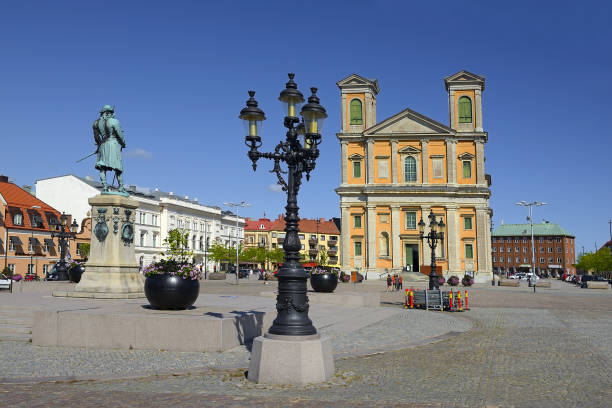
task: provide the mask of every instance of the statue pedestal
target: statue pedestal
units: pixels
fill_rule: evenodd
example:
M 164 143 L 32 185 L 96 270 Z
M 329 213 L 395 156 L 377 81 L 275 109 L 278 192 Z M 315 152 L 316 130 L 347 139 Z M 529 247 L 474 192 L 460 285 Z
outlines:
M 92 233 L 89 258 L 85 266 L 85 270 L 80 281 L 73 292 L 55 292 L 53 296 L 59 296 L 93 298 L 135 298 L 144 297 L 144 278 L 140 271 L 135 255 L 134 242 L 134 230 L 135 210 L 138 206 L 137 202 L 131 198 L 116 194 L 102 194 L 90 198 L 89 202 L 92 207 Z

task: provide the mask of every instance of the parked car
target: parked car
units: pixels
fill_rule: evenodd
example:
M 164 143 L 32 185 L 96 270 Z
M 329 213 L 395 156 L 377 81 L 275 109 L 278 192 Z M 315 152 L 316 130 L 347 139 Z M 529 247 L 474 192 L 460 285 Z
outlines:
M 250 273 L 250 270 L 248 269 L 240 269 L 239 272 L 239 278 L 248 278 Z
M 607 282 L 607 281 L 604 277 L 600 276 L 586 275 L 582 275 L 582 278 L 580 283 L 580 287 L 583 288 L 587 288 L 588 286 L 588 281 L 595 281 L 599 282 L 600 281 Z
M 519 274 L 516 274 L 509 276 L 509 279 L 519 279 L 519 280 L 524 278 L 525 274 L 521 273 L 517 273 Z
M 11 279 L 6 276 L 7 275 L 1 274 L 0 275 L 0 289 L 9 289 L 11 284 Z

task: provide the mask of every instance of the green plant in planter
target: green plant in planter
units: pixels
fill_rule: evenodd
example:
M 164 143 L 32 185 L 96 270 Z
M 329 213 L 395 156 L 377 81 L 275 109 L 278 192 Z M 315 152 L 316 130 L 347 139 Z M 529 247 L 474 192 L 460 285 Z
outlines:
M 13 273 L 10 268 L 6 267 L 4 267 L 3 271 L 2 269 L 2 274 L 9 278 L 11 278 L 13 274 Z
M 459 278 L 455 275 L 453 275 L 448 278 L 447 283 L 451 286 L 458 286 L 459 282 Z
M 175 275 L 185 279 L 190 279 L 194 280 L 203 278 L 199 269 L 193 264 L 188 263 L 188 260 L 194 253 L 188 249 L 188 241 L 189 233 L 181 231 L 177 229 L 169 230 L 168 237 L 163 241 L 168 250 L 162 255 L 168 255 L 168 259 L 162 259 L 143 268 L 142 274 L 147 277 L 159 274 L 164 274 Z

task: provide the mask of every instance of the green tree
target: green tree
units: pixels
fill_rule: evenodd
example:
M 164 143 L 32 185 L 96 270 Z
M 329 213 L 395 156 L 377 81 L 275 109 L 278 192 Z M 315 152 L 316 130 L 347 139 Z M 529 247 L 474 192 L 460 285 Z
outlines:
M 319 265 L 324 266 L 326 266 L 329 259 L 329 256 L 326 248 L 323 248 L 318 251 L 317 258 Z
M 227 248 L 215 241 L 209 249 L 209 253 L 208 257 L 212 260 L 216 262 L 228 261 L 230 258 L 230 256 Z
M 612 273 L 612 255 L 610 249 L 605 247 L 594 253 L 582 253 L 578 258 L 577 262 L 574 266 L 578 269 L 591 272 L 597 275 L 602 275 L 609 278 Z
M 189 258 L 193 256 L 193 252 L 188 249 L 188 245 L 189 233 L 186 231 L 184 232 L 178 229 L 173 229 L 168 232 L 168 235 L 164 241 L 164 245 L 166 246 L 167 250 L 161 255 L 169 255 L 170 259 L 178 261 L 180 263 L 186 263 Z
M 80 249 L 81 255 L 84 259 L 88 259 L 90 252 L 90 243 L 81 243 L 80 245 Z
M 280 263 L 284 261 L 284 251 L 280 248 L 276 248 L 270 251 L 269 252 L 269 260 L 274 263 Z

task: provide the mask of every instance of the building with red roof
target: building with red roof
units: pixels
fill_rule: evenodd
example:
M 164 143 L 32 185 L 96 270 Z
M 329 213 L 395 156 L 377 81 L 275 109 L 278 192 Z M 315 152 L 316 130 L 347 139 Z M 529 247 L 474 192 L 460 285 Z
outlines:
M 0 255 L 3 259 L 2 269 L 7 268 L 15 274 L 21 274 L 34 273 L 43 277 L 59 259 L 59 249 L 57 240 L 51 237 L 51 224 L 59 224 L 61 216 L 60 212 L 24 189 L 10 182 L 7 176 L 0 176 Z M 81 226 L 81 231 L 77 234 L 78 238 L 70 241 L 69 253 L 76 259 L 80 254 L 76 244 L 89 243 L 91 231 L 90 220 L 84 220 Z M 67 224 L 71 223 L 70 215 Z

